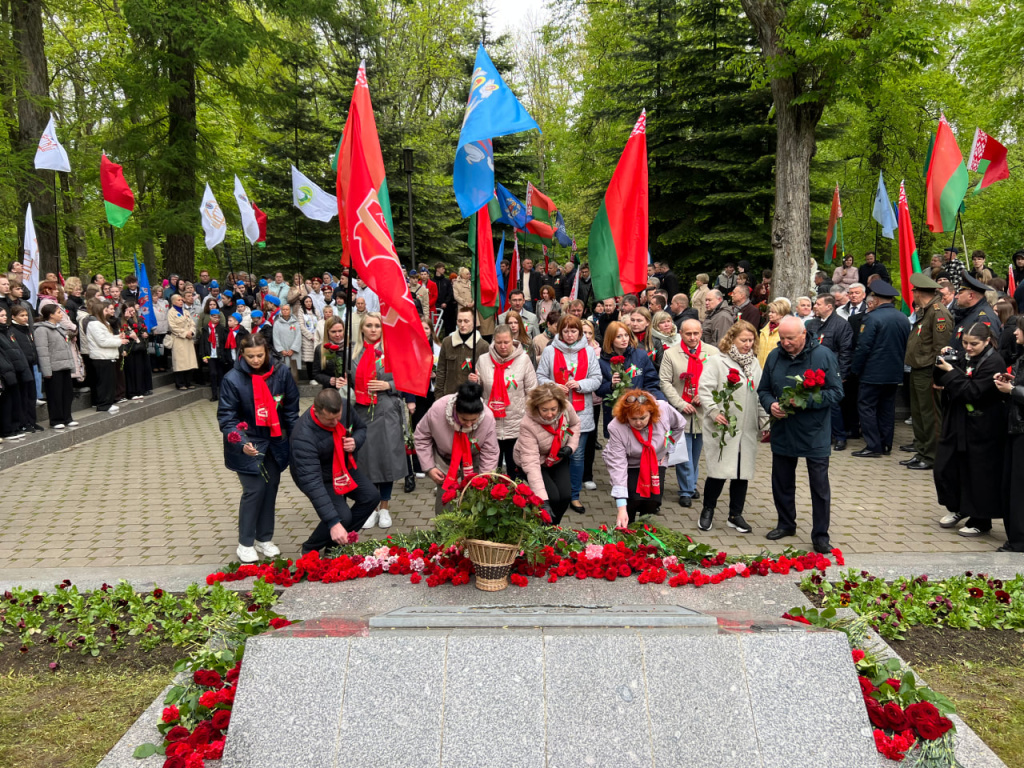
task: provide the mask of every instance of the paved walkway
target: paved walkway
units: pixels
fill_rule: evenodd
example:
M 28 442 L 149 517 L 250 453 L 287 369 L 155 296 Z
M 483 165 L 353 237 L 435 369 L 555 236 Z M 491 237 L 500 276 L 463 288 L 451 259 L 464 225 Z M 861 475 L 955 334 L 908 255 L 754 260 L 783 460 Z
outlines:
M 215 404 L 204 401 L 57 453 L 0 472 L 4 498 L 0 514 L 0 570 L 29 568 L 218 565 L 235 558 L 239 486 L 236 475 L 223 467 L 220 435 L 215 426 Z M 851 440 L 851 450 L 834 455 L 831 467 L 833 503 L 831 534 L 833 544 L 852 554 L 878 554 L 991 552 L 1006 540 L 999 522 L 991 536 L 967 540 L 936 525 L 943 511 L 936 505 L 931 473 L 907 471 L 897 463 L 906 453 L 878 459 L 853 459 L 850 453 L 863 445 Z M 695 527 L 700 502 L 685 510 L 673 502 L 664 507 L 664 525 L 686 531 L 698 539 L 734 553 L 754 554 L 771 544 L 763 536 L 776 522 L 770 487 L 770 454 L 765 445 L 758 455 L 756 478 L 750 485 L 745 516 L 755 531 L 741 536 L 725 526 L 727 499 L 721 499 L 713 530 L 704 534 Z M 315 512 L 286 472 L 281 484 L 275 540 L 286 555 L 293 556 L 316 523 Z M 432 483 L 420 479 L 416 493 L 407 496 L 397 486 L 392 508 L 396 531 L 429 527 L 434 508 Z M 599 453 L 595 467 L 599 489 L 583 494 L 587 515 L 565 515 L 567 525 L 589 527 L 615 521 L 607 478 Z M 809 549 L 810 500 L 805 484 L 798 493 L 798 535 L 783 542 Z M 896 445 L 911 440 L 909 427 L 897 425 Z M 675 499 L 675 480 L 668 480 L 668 498 Z

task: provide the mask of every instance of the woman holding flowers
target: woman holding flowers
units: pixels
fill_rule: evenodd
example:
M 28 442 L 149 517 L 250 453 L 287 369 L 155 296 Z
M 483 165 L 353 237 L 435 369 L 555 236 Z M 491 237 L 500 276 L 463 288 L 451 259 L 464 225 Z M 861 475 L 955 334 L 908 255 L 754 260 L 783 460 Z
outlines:
M 604 398 L 604 432 L 607 437 L 609 426 L 613 420 L 612 410 L 619 397 L 628 389 L 639 388 L 650 392 L 659 400 L 665 400 L 658 373 L 645 349 L 637 345 L 635 337 L 626 325 L 617 321 L 612 321 L 606 331 L 600 359 L 602 382 L 596 393 Z
M 312 364 L 313 380 L 325 388 L 339 388 L 339 382 L 343 375 L 343 364 L 344 324 L 341 319 L 332 315 L 325 322 L 325 329 L 322 343 L 314 349 Z
M 525 475 L 529 486 L 545 502 L 543 507 L 549 511 L 553 525 L 559 525 L 572 497 L 569 460 L 578 445 L 580 434 L 580 420 L 561 388 L 554 384 L 548 383 L 534 387 L 527 395 L 525 414 L 522 418 L 514 451 L 514 459 Z
M 707 469 L 703 498 L 703 508 L 697 525 L 703 532 L 711 529 L 717 502 L 728 479 L 730 499 L 728 525 L 740 533 L 749 533 L 751 528 L 742 517 L 748 484 L 754 475 L 756 454 L 761 430 L 769 419 L 761 407 L 756 392 L 763 372 L 756 356 L 756 329 L 749 323 L 740 319 L 729 330 L 718 345 L 722 354 L 708 359 L 699 382 L 699 396 L 703 405 L 703 434 L 708 438 L 704 453 Z
M 616 528 L 626 527 L 640 515 L 656 514 L 660 511 L 665 479 L 665 469 L 671 445 L 670 434 L 682 434 L 686 421 L 671 405 L 656 399 L 652 393 L 639 389 L 629 389 L 619 398 L 613 410 L 614 421 L 609 425 L 609 437 L 602 454 L 609 473 L 612 486 L 611 492 L 617 507 Z

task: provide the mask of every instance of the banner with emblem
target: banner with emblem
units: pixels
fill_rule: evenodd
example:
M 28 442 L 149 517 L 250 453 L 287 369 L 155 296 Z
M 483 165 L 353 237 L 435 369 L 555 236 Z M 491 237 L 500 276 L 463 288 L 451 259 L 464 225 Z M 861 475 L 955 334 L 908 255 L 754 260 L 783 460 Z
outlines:
M 207 248 L 211 250 L 225 239 L 226 231 L 226 221 L 222 211 L 214 196 L 210 187 L 207 182 L 200 208 L 202 223 L 205 234 L 205 243 Z
M 26 213 L 22 260 L 24 285 L 34 300 L 38 294 L 40 266 L 40 252 L 33 217 L 31 204 L 28 204 Z M 11 322 L 10 316 L 7 322 Z
M 71 169 L 68 154 L 57 138 L 55 130 L 55 121 L 52 113 L 46 127 L 40 139 L 34 161 L 34 169 L 45 169 L 70 173 Z
M 250 201 L 238 176 L 234 175 L 234 195 L 239 209 L 244 233 L 251 244 L 255 244 L 260 238 L 260 227 L 257 221 L 254 209 L 254 204 Z
M 292 165 L 291 170 L 293 193 L 293 204 L 306 216 L 311 219 L 323 222 L 330 222 L 338 212 L 338 204 L 337 197 L 323 190 Z

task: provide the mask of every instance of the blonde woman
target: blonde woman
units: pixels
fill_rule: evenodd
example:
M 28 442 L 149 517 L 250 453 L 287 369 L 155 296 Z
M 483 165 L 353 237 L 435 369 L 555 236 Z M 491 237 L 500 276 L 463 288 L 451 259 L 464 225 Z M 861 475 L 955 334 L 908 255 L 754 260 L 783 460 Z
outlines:
M 646 307 L 636 307 L 630 315 L 628 320 L 629 328 L 634 338 L 637 348 L 643 351 L 653 363 L 656 356 L 651 332 L 652 322 L 652 314 Z
M 700 320 L 703 324 L 706 316 L 705 298 L 708 292 L 709 275 L 705 273 L 701 273 L 696 276 L 695 280 L 697 287 L 693 292 L 690 301 L 691 306 L 697 311 Z
M 453 282 L 453 289 L 455 300 L 459 307 L 473 308 L 474 304 L 471 277 L 471 271 L 464 267 L 459 269 L 458 276 Z
M 343 376 L 343 350 L 345 331 L 343 320 L 332 315 L 325 322 L 325 332 L 323 340 L 314 350 L 311 366 L 313 380 L 325 388 L 339 388 L 339 382 Z
M 666 350 L 670 348 L 681 344 L 681 337 L 671 315 L 666 311 L 659 311 L 653 315 L 650 327 L 651 343 L 655 353 L 654 362 L 655 370 L 660 372 L 660 367 Z
M 791 305 L 788 299 L 780 298 L 768 303 L 768 321 L 761 330 L 757 352 L 759 365 L 763 368 L 765 362 L 770 352 L 777 347 L 779 340 L 779 334 L 778 329 L 782 319 L 791 313 Z
M 563 515 L 570 505 L 572 494 L 570 472 L 570 458 L 578 445 L 580 437 L 580 421 L 567 396 L 557 384 L 549 383 L 532 388 L 526 398 L 525 413 L 520 424 L 518 438 L 515 442 L 514 459 L 524 472 L 529 486 L 545 502 L 544 506 L 551 513 L 552 525 L 560 525 Z

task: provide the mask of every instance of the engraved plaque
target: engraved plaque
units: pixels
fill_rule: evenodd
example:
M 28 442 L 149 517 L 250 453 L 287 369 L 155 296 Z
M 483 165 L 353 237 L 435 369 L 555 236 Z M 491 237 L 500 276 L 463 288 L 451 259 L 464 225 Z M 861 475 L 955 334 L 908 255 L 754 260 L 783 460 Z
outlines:
M 717 628 L 717 619 L 677 605 L 540 605 L 419 606 L 408 606 L 370 618 L 369 624 L 372 629 L 392 628 L 421 629 L 532 627 L 573 628 L 628 627 L 662 627 Z

